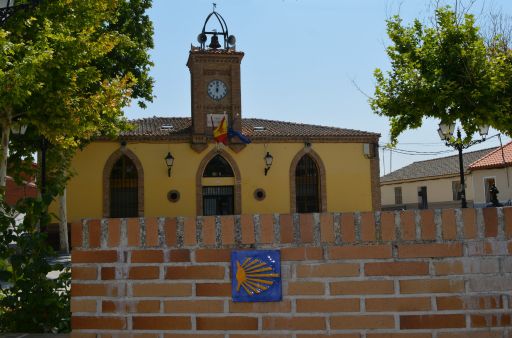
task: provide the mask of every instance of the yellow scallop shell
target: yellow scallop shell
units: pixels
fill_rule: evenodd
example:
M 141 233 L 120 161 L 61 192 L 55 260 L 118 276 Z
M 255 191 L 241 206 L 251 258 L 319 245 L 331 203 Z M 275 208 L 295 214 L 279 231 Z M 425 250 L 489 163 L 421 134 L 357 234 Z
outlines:
M 269 288 L 274 283 L 272 279 L 280 276 L 278 275 L 280 274 L 272 272 L 272 267 L 269 267 L 267 263 L 260 260 L 248 256 L 241 265 L 239 261 L 237 261 L 237 270 L 236 274 L 237 286 L 237 293 L 241 287 L 246 291 L 248 295 L 252 296 L 255 294 L 259 294 Z

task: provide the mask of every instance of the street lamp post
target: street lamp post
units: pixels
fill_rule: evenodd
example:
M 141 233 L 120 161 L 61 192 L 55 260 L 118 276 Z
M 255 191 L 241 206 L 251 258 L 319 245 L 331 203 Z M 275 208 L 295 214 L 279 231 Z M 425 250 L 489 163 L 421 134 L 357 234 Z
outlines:
M 484 125 L 479 127 L 479 133 L 482 138 L 483 139 L 470 141 L 469 143 L 464 143 L 461 134 L 460 128 L 457 128 L 456 138 L 453 138 L 453 135 L 455 127 L 454 123 L 450 124 L 440 123 L 438 131 L 441 140 L 445 141 L 445 145 L 453 148 L 458 151 L 459 163 L 459 170 L 461 190 L 461 208 L 467 208 L 467 203 L 465 191 L 465 179 L 463 159 L 463 149 L 467 149 L 473 145 L 484 142 L 488 133 L 489 125 Z

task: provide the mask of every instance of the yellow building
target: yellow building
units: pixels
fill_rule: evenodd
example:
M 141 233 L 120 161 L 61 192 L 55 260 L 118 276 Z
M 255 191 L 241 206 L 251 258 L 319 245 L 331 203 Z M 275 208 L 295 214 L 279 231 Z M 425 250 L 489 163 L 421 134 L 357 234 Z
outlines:
M 85 218 L 151 216 L 182 216 L 231 214 L 360 211 L 376 210 L 380 208 L 378 145 L 379 134 L 347 129 L 256 119 L 242 119 L 240 76 L 240 66 L 244 53 L 234 50 L 234 37 L 228 35 L 226 23 L 215 10 L 205 20 L 217 20 L 220 26 L 219 31 L 202 31 L 198 38 L 200 45 L 190 50 L 187 65 L 191 74 L 191 117 L 147 118 L 133 121 L 135 130 L 121 134 L 117 140 L 97 139 L 76 155 L 71 165 L 77 174 L 68 183 L 67 197 L 68 219 L 74 221 Z M 227 120 L 231 136 L 225 144 L 215 142 L 213 132 L 224 116 Z M 246 145 L 244 136 L 252 142 Z

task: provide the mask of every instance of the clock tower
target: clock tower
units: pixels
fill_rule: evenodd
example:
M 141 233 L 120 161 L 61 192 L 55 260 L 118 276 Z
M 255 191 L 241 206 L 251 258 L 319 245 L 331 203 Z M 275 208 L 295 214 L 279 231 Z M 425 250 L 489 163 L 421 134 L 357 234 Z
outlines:
M 203 26 L 202 32 L 198 36 L 199 46 L 192 46 L 187 63 L 191 76 L 191 113 L 192 117 L 191 138 L 191 147 L 199 153 L 208 147 L 208 142 L 212 140 L 213 128 L 218 125 L 219 121 L 225 114 L 229 127 L 237 131 L 241 131 L 241 99 L 240 66 L 244 53 L 236 51 L 235 46 L 236 40 L 234 36 L 228 34 L 228 29 L 224 19 L 215 9 L 208 15 Z M 235 137 L 230 139 L 229 144 L 230 148 L 238 152 L 245 146 Z M 207 29 L 208 21 L 214 21 L 218 29 Z

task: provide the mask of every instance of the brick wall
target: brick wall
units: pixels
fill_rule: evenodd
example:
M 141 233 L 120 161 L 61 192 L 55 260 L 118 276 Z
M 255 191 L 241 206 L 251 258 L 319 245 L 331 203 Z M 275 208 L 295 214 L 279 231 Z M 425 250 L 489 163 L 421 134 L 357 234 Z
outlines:
M 150 338 L 201 337 L 226 338 L 259 337 L 268 338 L 359 337 L 374 338 L 409 337 L 421 338 L 512 337 L 511 317 L 512 299 L 512 208 L 487 208 L 364 213 L 281 215 L 255 215 L 185 218 L 153 218 L 88 220 L 73 225 L 72 286 L 73 337 L 101 337 L 128 336 Z M 283 301 L 275 303 L 232 303 L 230 296 L 229 254 L 232 248 L 280 248 L 282 257 Z

